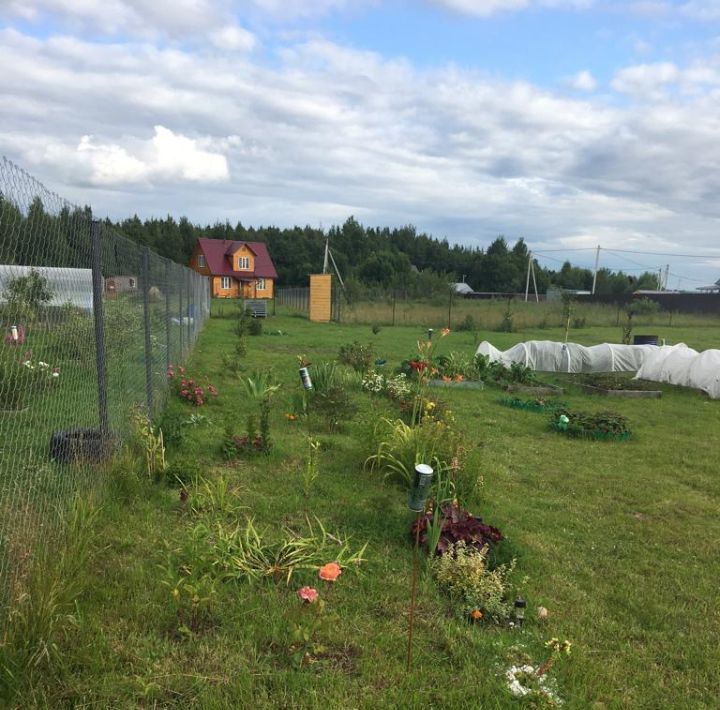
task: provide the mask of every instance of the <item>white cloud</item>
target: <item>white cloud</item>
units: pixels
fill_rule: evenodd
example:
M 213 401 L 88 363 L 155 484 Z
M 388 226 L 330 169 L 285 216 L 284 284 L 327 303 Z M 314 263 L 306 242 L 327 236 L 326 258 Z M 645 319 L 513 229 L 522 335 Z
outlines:
M 589 92 L 593 92 L 597 87 L 597 82 L 591 73 L 585 69 L 568 78 L 567 82 L 570 87 L 578 91 Z
M 154 47 L 151 43 L 95 43 L 64 36 L 41 40 L 10 30 L 0 31 L 0 66 L 12 66 L 14 71 L 0 73 L 3 108 L 0 151 L 79 204 L 91 203 L 98 214 L 186 214 L 196 221 L 241 220 L 247 224 L 334 223 L 354 214 L 373 224 L 413 223 L 440 236 L 475 244 L 486 242 L 500 232 L 539 243 L 597 234 L 634 238 L 706 249 L 716 247 L 720 184 L 720 99 L 714 64 L 627 67 L 614 78 L 619 87 L 630 91 L 619 106 L 596 94 L 570 98 L 525 82 L 506 82 L 454 67 L 419 72 L 408 61 L 388 61 L 371 52 L 359 52 L 320 39 L 286 48 L 271 66 L 254 54 Z M 673 92 L 671 102 L 662 91 L 647 93 L 647 85 Z
M 213 44 L 224 49 L 251 49 L 255 42 L 254 36 L 246 29 L 237 25 L 234 19 L 235 9 L 229 0 L 214 2 L 210 0 L 98 0 L 11 0 L 0 6 L 0 16 L 17 17 L 36 22 L 46 19 L 53 19 L 72 30 L 91 32 L 95 34 L 115 36 L 123 33 L 145 39 L 155 39 L 159 37 L 197 41 L 208 35 Z
M 240 26 L 235 25 L 226 27 L 212 31 L 209 36 L 212 43 L 218 48 L 230 51 L 249 51 L 255 48 L 257 41 L 254 35 Z
M 37 162 L 58 167 L 71 166 L 77 173 L 77 177 L 95 185 L 107 187 L 139 183 L 184 181 L 201 182 L 226 181 L 229 177 L 228 163 L 224 155 L 204 148 L 211 141 L 192 139 L 161 126 L 155 126 L 153 138 L 146 141 L 135 139 L 127 140 L 128 146 L 115 142 L 102 142 L 89 135 L 82 136 L 78 145 L 74 148 L 52 140 L 42 145 L 36 145 L 31 153 Z
M 516 11 L 531 8 L 564 8 L 579 9 L 588 7 L 593 4 L 594 0 L 431 0 L 436 4 L 456 12 L 477 17 L 489 17 L 498 13 Z

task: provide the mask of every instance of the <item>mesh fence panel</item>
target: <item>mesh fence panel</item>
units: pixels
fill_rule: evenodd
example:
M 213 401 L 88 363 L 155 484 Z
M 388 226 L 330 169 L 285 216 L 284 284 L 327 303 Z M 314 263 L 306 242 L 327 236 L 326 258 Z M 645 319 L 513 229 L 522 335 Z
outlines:
M 0 160 L 0 601 L 4 601 L 28 568 L 34 545 L 54 533 L 61 508 L 74 493 L 101 482 L 99 461 L 129 432 L 131 409 L 140 404 L 156 414 L 166 398 L 166 365 L 186 358 L 209 312 L 209 290 L 206 278 L 133 242 L 104 223 L 93 222 L 90 208 L 79 208 L 56 195 L 4 157 Z M 95 265 L 95 294 L 93 288 L 93 261 Z

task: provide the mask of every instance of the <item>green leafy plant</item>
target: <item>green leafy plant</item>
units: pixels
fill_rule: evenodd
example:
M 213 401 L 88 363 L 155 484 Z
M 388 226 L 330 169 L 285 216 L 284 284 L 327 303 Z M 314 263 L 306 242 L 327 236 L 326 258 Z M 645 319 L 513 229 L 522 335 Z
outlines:
M 249 322 L 248 328 L 248 332 L 250 336 L 258 336 L 262 335 L 263 331 L 263 324 L 261 320 L 257 318 L 251 318 Z
M 130 414 L 134 427 L 136 445 L 145 461 L 146 473 L 151 480 L 158 480 L 165 476 L 167 466 L 165 456 L 165 448 L 162 430 L 153 425 L 145 409 L 139 406 L 135 406 Z
M 457 448 L 457 437 L 446 423 L 426 418 L 413 427 L 401 420 L 382 419 L 377 425 L 374 432 L 375 453 L 366 459 L 365 465 L 369 470 L 382 472 L 388 478 L 392 478 L 408 485 L 413 481 L 416 463 L 427 463 L 435 467 L 446 465 L 453 457 Z
M 513 616 L 512 587 L 510 578 L 515 568 L 515 560 L 507 565 L 501 565 L 490 571 L 487 562 L 487 547 L 479 548 L 471 547 L 461 540 L 451 545 L 445 554 L 431 560 L 431 568 L 441 590 L 447 593 L 457 613 L 464 618 L 469 618 L 476 610 L 481 612 L 480 618 L 499 624 L 509 621 Z
M 318 461 L 321 444 L 319 441 L 308 438 L 308 454 L 306 462 L 303 468 L 303 487 L 304 495 L 308 497 L 319 474 Z
M 328 559 L 333 559 L 345 569 L 354 569 L 362 563 L 367 544 L 353 552 L 350 547 L 349 539 L 329 533 L 316 517 L 314 523 L 306 517 L 307 533 L 302 535 L 286 527 L 281 530 L 280 537 L 271 538 L 266 530 L 258 530 L 255 526 L 253 519 L 248 519 L 244 525 L 239 524 L 231 529 L 219 524 L 210 527 L 202 525 L 195 526 L 194 534 L 201 536 L 206 545 L 214 567 L 226 580 L 245 581 L 255 581 L 268 580 L 289 585 L 293 575 L 302 570 L 317 570 Z
M 174 610 L 174 624 L 176 632 L 182 637 L 190 637 L 214 625 L 215 619 L 213 606 L 216 593 L 216 580 L 209 574 L 194 575 L 190 569 L 184 566 L 181 571 L 185 573 L 177 578 L 172 559 L 165 568 L 167 578 L 162 582 L 169 590 L 170 596 Z
M 551 428 L 572 437 L 588 439 L 624 441 L 630 439 L 632 435 L 628 419 L 624 416 L 611 411 L 597 412 L 593 413 L 574 411 L 567 409 L 557 411 L 550 421 Z

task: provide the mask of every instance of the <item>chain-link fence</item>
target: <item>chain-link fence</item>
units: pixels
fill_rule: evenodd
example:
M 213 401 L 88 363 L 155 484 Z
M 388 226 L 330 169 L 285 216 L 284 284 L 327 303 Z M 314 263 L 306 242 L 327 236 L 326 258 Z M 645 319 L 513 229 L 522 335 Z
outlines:
M 59 197 L 5 158 L 0 159 L 0 467 L 0 601 L 12 582 L 22 575 L 37 542 L 50 536 L 64 502 L 99 479 L 100 464 L 129 431 L 131 409 L 140 403 L 152 414 L 157 413 L 165 400 L 167 364 L 181 361 L 188 355 L 209 311 L 209 290 L 206 278 L 135 243 L 93 217 L 89 208 L 80 208 Z

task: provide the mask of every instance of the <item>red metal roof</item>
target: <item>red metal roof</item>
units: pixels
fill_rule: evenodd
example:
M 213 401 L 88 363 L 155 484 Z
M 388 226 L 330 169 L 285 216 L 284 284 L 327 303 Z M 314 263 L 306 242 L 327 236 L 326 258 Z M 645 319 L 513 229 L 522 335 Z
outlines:
M 198 241 L 201 251 L 205 255 L 208 268 L 213 276 L 231 276 L 239 280 L 246 280 L 250 278 L 268 278 L 277 279 L 277 273 L 268 252 L 266 244 L 259 242 L 232 241 L 206 238 L 200 238 Z M 254 270 L 250 271 L 245 270 L 239 271 L 232 269 L 231 255 L 244 245 L 249 248 L 255 255 Z

